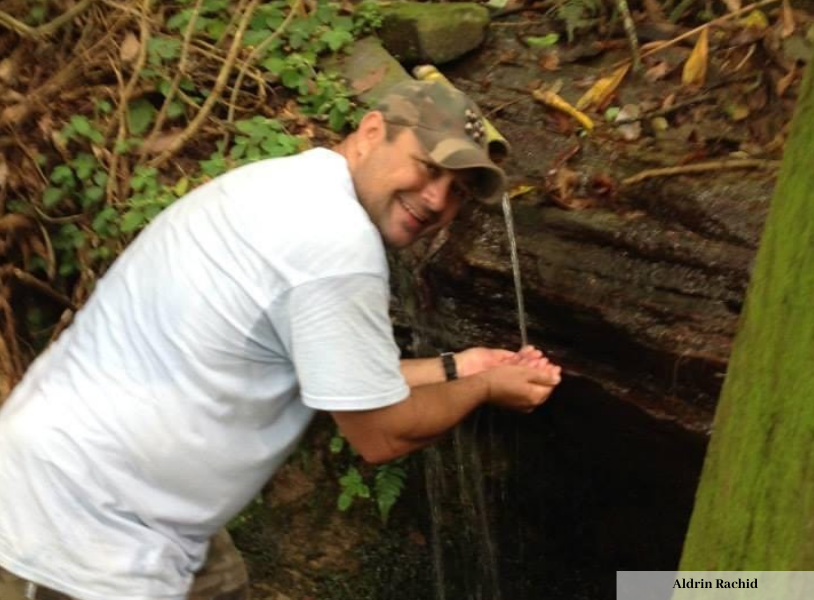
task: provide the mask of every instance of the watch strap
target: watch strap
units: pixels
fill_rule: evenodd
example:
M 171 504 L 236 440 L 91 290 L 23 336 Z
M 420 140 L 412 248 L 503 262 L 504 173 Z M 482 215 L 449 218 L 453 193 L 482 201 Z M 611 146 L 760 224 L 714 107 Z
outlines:
M 442 352 L 440 355 L 446 379 L 448 381 L 456 380 L 458 377 L 457 367 L 454 352 Z

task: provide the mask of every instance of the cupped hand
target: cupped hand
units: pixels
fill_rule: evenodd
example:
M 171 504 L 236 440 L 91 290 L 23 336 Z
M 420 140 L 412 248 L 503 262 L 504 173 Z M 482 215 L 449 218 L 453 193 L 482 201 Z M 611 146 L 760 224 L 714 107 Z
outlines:
M 532 345 L 526 345 L 516 352 L 500 349 L 481 347 L 474 347 L 455 354 L 456 361 L 459 377 L 477 374 L 502 365 L 515 365 L 547 370 L 554 365 L 547 358 L 542 351 Z M 560 367 L 556 367 L 558 375 Z
M 490 403 L 506 408 L 522 412 L 530 412 L 545 402 L 561 379 L 561 370 L 559 366 L 553 365 L 543 357 L 530 359 L 530 364 L 509 364 L 497 367 L 484 372 L 480 376 L 486 380 L 489 389 L 488 396 Z

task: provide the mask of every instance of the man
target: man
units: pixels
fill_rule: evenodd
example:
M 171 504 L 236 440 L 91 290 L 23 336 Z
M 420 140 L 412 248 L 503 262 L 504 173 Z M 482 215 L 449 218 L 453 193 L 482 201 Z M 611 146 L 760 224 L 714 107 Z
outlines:
M 221 528 L 250 501 L 295 447 L 316 409 L 329 411 L 347 440 L 370 462 L 386 461 L 429 444 L 484 402 L 526 412 L 540 405 L 559 381 L 561 372 L 532 347 L 513 352 L 475 347 L 445 359 L 399 360 L 388 316 L 389 290 L 384 244 L 401 248 L 449 223 L 470 194 L 485 200 L 496 198 L 504 185 L 504 173 L 487 158 L 481 113 L 465 95 L 440 83 L 409 82 L 396 86 L 335 150 L 314 149 L 298 156 L 252 163 L 203 185 L 162 213 L 117 260 L 68 330 L 33 364 L 0 413 L 0 594 L 6 600 L 28 597 L 91 600 L 176 600 L 205 597 L 206 579 L 219 568 L 203 567 L 212 537 L 212 553 L 229 542 Z M 214 585 L 210 598 L 240 597 Z

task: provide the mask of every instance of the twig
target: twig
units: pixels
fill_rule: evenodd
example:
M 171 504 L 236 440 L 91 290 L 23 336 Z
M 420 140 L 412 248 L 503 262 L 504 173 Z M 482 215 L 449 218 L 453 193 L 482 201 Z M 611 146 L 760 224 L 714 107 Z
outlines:
M 34 289 L 67 307 L 75 311 L 77 308 L 73 302 L 66 296 L 55 290 L 46 283 L 17 267 L 5 267 L 3 275 L 11 275 L 19 282 L 29 287 Z
M 780 161 L 760 159 L 731 159 L 726 160 L 697 163 L 672 167 L 649 169 L 627 178 L 621 181 L 621 186 L 631 186 L 651 178 L 693 173 L 697 173 L 736 169 L 765 169 L 776 168 L 780 167 Z
M 227 118 L 228 123 L 233 123 L 234 117 L 234 107 L 237 102 L 237 96 L 247 70 L 253 63 L 266 49 L 273 41 L 280 37 L 303 6 L 303 0 L 294 0 L 289 13 L 277 29 L 260 44 L 254 48 L 240 70 L 237 77 L 230 96 Z M 228 136 L 228 127 L 226 136 Z
M 62 91 L 70 80 L 76 78 L 78 72 L 87 70 L 87 65 L 82 62 L 86 59 L 84 55 L 77 55 L 58 72 L 35 90 L 27 93 L 23 114 L 16 115 L 13 122 L 8 122 L 0 119 L 0 126 L 11 125 L 21 129 L 27 120 L 37 111 L 41 110 L 46 97 L 53 93 Z M 121 15 L 117 20 L 92 47 L 87 50 L 85 54 L 93 56 L 120 30 L 128 20 L 125 15 Z
M 151 35 L 149 19 L 152 0 L 143 0 L 139 24 L 140 30 L 140 44 L 138 56 L 129 80 L 121 92 L 117 112 L 110 126 L 118 121 L 118 131 L 114 151 L 111 155 L 106 193 L 107 204 L 112 204 L 118 191 L 117 176 L 119 153 L 115 151 L 124 141 L 127 135 L 126 112 L 129 101 L 138 83 L 147 58 L 147 51 Z M 114 71 L 118 72 L 114 64 Z
M 0 25 L 5 27 L 24 37 L 32 39 L 37 39 L 49 36 L 65 24 L 69 22 L 89 7 L 95 0 L 82 0 L 65 12 L 47 23 L 40 25 L 36 27 L 32 27 L 4 12 L 0 11 Z
M 214 86 L 203 105 L 201 109 L 180 135 L 174 139 L 167 149 L 147 164 L 152 167 L 158 167 L 178 151 L 191 138 L 197 133 L 218 100 L 227 82 L 234 65 L 242 43 L 243 36 L 260 0 L 251 0 L 243 13 L 225 61 L 221 68 Z M 236 10 L 242 10 L 240 5 Z
M 180 83 L 186 72 L 187 63 L 190 49 L 190 44 L 203 0 L 196 0 L 196 3 L 192 10 L 189 22 L 184 33 L 183 39 L 177 71 L 162 104 L 150 133 L 146 138 L 145 142 L 142 146 L 142 149 L 148 146 L 161 130 L 171 101 L 180 87 Z
M 635 73 L 639 73 L 642 67 L 640 50 L 635 25 L 632 19 L 628 5 L 626 0 L 616 0 L 617 6 L 622 17 L 624 28 L 627 36 L 631 51 L 632 59 L 632 68 Z

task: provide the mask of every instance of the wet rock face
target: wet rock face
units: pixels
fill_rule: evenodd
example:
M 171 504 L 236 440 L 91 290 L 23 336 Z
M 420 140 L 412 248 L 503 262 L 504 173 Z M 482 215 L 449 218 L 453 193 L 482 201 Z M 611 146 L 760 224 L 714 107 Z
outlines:
M 513 201 L 516 237 L 522 273 L 529 339 L 564 367 L 564 381 L 548 405 L 528 417 L 489 412 L 491 437 L 480 442 L 485 491 L 504 597 L 612 598 L 615 570 L 673 570 L 678 563 L 711 425 L 773 188 L 773 176 L 762 171 L 723 171 L 702 175 L 656 178 L 623 188 L 618 182 L 646 168 L 680 164 L 689 147 L 651 139 L 628 145 L 600 127 L 587 139 L 521 92 L 545 84 L 546 77 L 573 81 L 598 71 L 597 66 L 566 65 L 554 74 L 544 74 L 503 38 L 446 72 L 453 82 L 473 96 L 512 145 L 514 153 L 505 167 L 512 183 L 533 185 L 535 189 Z M 397 259 L 392 275 L 397 291 L 395 314 L 406 347 L 424 352 L 482 344 L 514 348 L 520 341 L 508 242 L 501 207 L 467 206 L 444 238 Z M 582 210 L 566 210 L 550 197 L 550 171 L 565 165 L 577 174 L 578 188 L 600 173 L 616 183 L 615 193 L 586 203 Z M 566 86 L 563 95 L 572 102 L 579 91 Z M 636 93 L 631 82 L 624 93 Z M 454 451 L 446 459 L 455 464 Z

